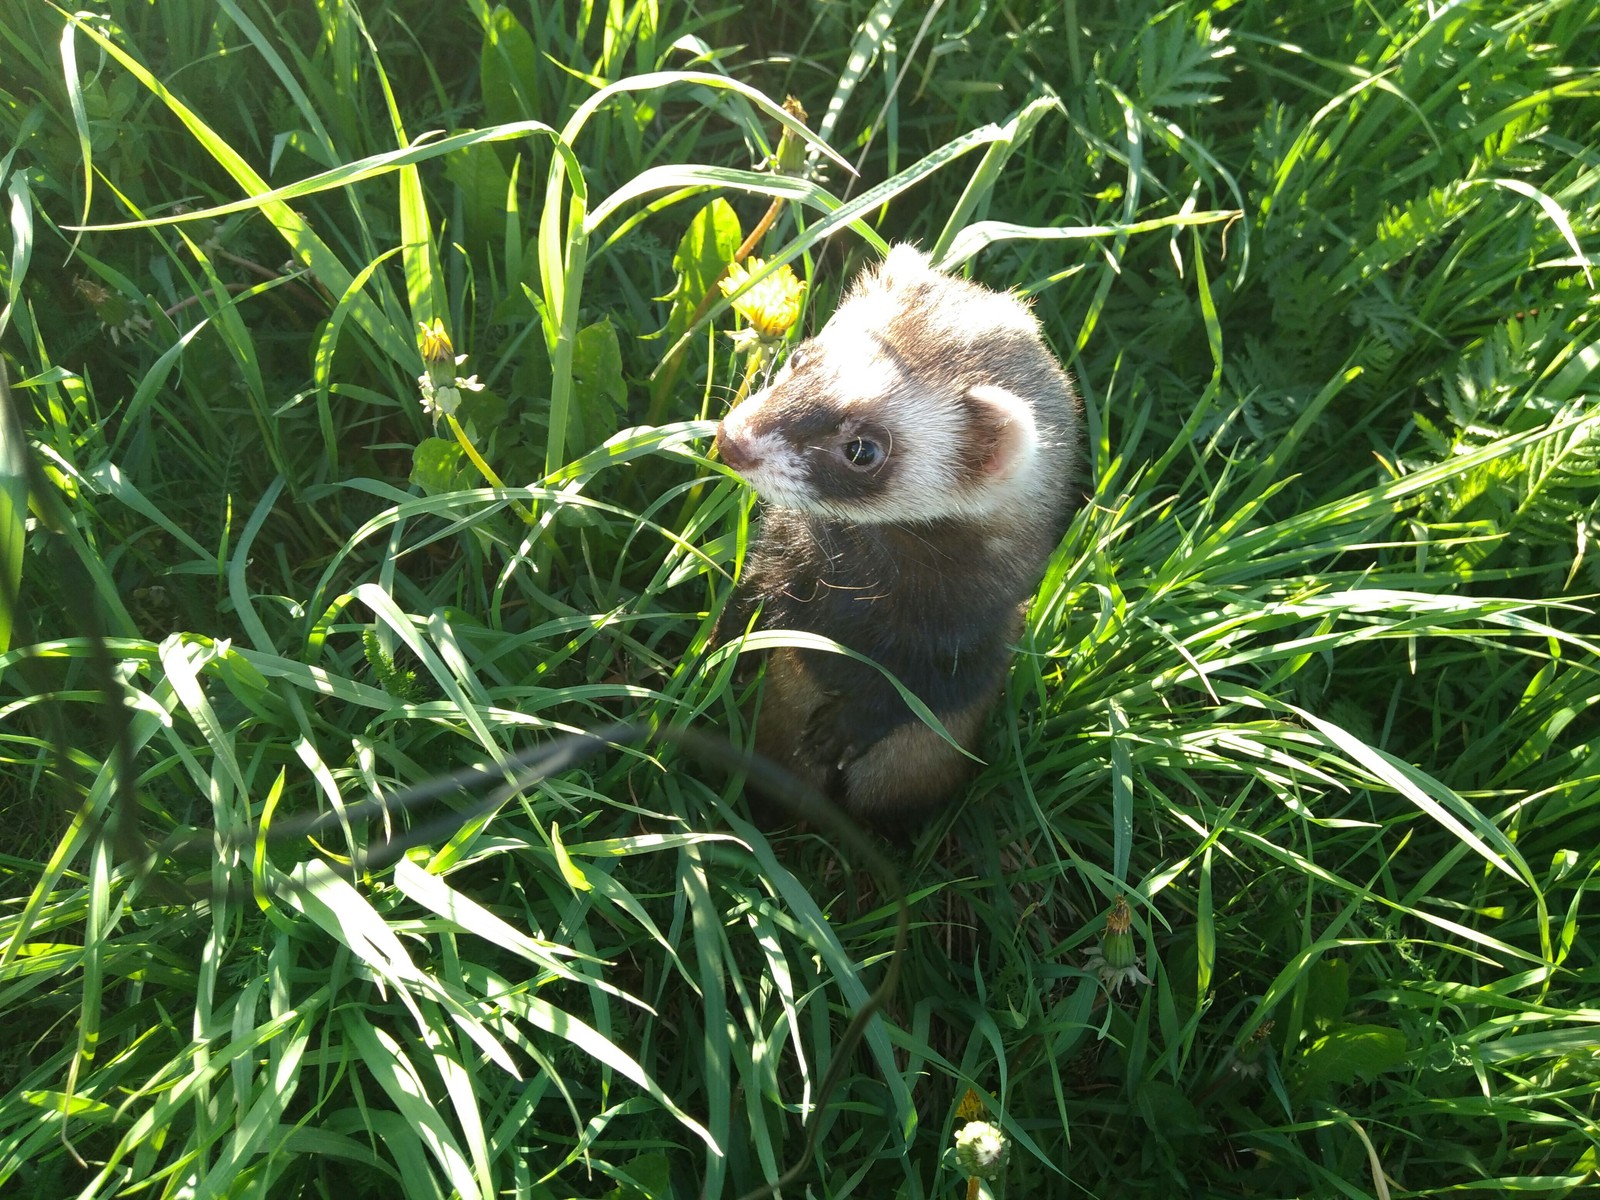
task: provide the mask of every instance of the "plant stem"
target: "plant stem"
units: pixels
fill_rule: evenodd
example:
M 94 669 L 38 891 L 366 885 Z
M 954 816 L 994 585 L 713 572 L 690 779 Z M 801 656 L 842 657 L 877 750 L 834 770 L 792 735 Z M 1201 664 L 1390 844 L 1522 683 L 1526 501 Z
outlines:
M 502 489 L 507 486 L 485 459 L 481 456 L 461 425 L 453 414 L 446 414 L 446 419 L 458 443 L 474 466 L 493 488 Z M 523 521 L 531 526 L 534 522 L 532 512 L 515 500 L 510 502 L 512 508 Z

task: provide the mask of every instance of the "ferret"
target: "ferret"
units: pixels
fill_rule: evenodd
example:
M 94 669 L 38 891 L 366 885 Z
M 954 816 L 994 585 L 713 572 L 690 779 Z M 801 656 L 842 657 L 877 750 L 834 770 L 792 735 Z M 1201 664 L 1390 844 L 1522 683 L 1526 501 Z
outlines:
M 763 390 L 730 409 L 715 434 L 719 456 L 766 501 L 760 532 L 716 632 L 719 640 L 755 628 L 800 630 L 829 637 L 887 669 L 931 710 L 961 747 L 973 751 L 1003 685 L 1029 599 L 1082 496 L 1075 494 L 1081 431 L 1078 397 L 1027 306 L 1015 296 L 941 273 L 913 246 L 900 245 L 854 283 L 821 333 L 798 345 Z M 769 651 L 754 748 L 823 792 L 865 826 L 904 841 L 964 789 L 977 766 L 915 715 L 880 669 L 838 653 L 785 647 Z

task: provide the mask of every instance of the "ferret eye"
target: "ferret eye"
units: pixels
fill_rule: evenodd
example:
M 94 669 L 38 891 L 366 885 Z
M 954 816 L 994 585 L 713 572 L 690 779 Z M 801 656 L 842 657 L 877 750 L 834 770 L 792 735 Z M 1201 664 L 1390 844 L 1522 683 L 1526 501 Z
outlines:
M 884 456 L 881 447 L 873 440 L 857 438 L 844 444 L 843 453 L 847 461 L 851 466 L 862 469 L 869 469 L 879 464 Z

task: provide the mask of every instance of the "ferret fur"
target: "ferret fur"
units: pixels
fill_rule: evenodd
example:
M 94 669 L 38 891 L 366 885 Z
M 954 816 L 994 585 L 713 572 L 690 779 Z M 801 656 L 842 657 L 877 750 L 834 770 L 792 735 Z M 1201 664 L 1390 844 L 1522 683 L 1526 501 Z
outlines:
M 961 746 L 973 750 L 1004 681 L 1027 601 L 1078 503 L 1079 406 L 1070 381 L 1043 341 L 1037 321 L 1021 300 L 939 272 L 912 246 L 897 246 L 880 265 L 858 278 L 823 331 L 796 348 L 765 389 L 729 411 L 717 431 L 719 455 L 767 501 L 761 531 L 717 632 L 723 641 L 749 628 L 802 630 L 833 639 L 883 666 L 927 705 Z M 908 838 L 967 784 L 975 765 L 916 717 L 881 671 L 844 654 L 784 647 L 769 652 L 754 748 L 809 782 L 864 823 L 896 838 Z

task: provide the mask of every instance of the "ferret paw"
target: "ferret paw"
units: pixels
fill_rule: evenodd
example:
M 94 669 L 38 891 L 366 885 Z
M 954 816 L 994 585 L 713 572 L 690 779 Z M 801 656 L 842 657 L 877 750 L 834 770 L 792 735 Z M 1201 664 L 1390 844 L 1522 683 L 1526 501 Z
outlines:
M 813 711 L 798 741 L 796 754 L 810 761 L 829 764 L 836 769 L 842 770 L 861 755 L 867 747 L 854 732 L 847 721 L 843 697 L 833 696 Z

